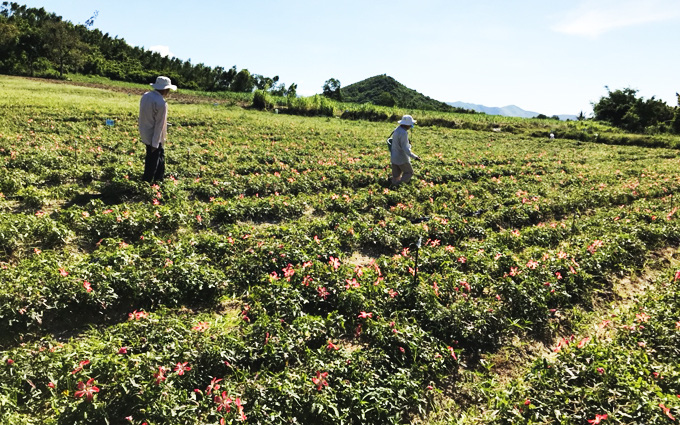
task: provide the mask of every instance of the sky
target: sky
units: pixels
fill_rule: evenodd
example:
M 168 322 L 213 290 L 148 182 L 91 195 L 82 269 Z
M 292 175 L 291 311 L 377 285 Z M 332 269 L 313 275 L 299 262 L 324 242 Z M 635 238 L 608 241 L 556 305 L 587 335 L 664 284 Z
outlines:
M 677 106 L 676 92 L 680 92 L 680 0 L 416 0 L 345 0 L 340 2 L 305 0 L 207 0 L 181 1 L 115 0 L 13 0 L 30 7 L 42 7 L 76 24 L 83 24 L 97 11 L 94 27 L 111 36 L 125 39 L 130 44 L 209 66 L 235 67 L 268 77 L 278 76 L 286 86 L 296 82 L 300 96 L 320 93 L 325 81 L 335 77 L 343 87 L 383 73 L 412 89 L 443 102 L 459 101 L 498 107 L 511 105 L 547 115 L 592 113 L 592 104 L 612 90 L 628 88 L 638 90 L 638 97 L 662 99 L 670 106 Z

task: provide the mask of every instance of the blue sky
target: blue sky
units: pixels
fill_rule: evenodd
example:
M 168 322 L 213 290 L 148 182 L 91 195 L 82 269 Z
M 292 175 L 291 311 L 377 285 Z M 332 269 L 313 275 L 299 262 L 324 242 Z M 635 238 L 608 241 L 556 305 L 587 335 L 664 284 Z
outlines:
M 125 39 L 129 44 L 163 52 L 181 59 L 212 66 L 247 68 L 250 72 L 272 77 L 277 74 L 285 84 L 298 83 L 298 94 L 309 95 L 321 92 L 324 81 L 335 77 L 345 86 L 378 74 L 387 74 L 405 85 L 437 100 L 448 102 L 459 101 L 495 106 L 516 105 L 524 109 L 549 115 L 591 113 L 593 103 L 606 95 L 605 85 L 613 90 L 631 87 L 646 99 L 654 96 L 672 106 L 677 106 L 676 92 L 680 92 L 680 0 L 575 0 L 569 1 L 529 0 L 389 0 L 345 0 L 341 2 L 302 0 L 147 1 L 143 0 L 14 0 L 31 7 L 42 7 L 75 23 L 84 23 L 95 11 L 99 11 L 93 26 L 110 35 Z

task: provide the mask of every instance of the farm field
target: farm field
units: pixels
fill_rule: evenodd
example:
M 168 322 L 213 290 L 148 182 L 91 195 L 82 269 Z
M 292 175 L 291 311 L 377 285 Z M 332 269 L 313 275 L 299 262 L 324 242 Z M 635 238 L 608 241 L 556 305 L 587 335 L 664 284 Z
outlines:
M 674 423 L 680 416 L 680 275 L 678 271 L 680 156 L 676 149 L 612 145 L 548 138 L 542 121 L 534 134 L 418 126 L 412 132 L 413 150 L 425 160 L 414 164 L 415 178 L 409 185 L 392 189 L 388 183 L 389 155 L 383 141 L 396 124 L 256 111 L 218 102 L 180 103 L 171 94 L 166 181 L 153 187 L 141 183 L 144 150 L 137 133 L 138 94 L 0 76 L 0 317 L 0 417 L 5 424 L 205 424 L 238 423 L 364 424 L 405 423 L 583 424 Z

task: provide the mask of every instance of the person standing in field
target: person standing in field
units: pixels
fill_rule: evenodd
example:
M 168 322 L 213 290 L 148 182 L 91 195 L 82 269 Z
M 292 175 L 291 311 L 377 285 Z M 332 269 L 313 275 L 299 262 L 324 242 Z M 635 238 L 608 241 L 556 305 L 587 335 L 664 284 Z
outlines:
M 412 128 L 417 122 L 409 115 L 404 115 L 398 123 L 400 125 L 395 130 L 393 134 L 391 152 L 392 180 L 393 185 L 398 185 L 409 182 L 414 173 L 411 164 L 411 159 L 420 160 L 420 157 L 412 152 L 410 142 L 408 138 L 408 130 Z
M 141 97 L 138 123 L 141 140 L 146 146 L 145 168 L 142 180 L 150 183 L 154 181 L 159 181 L 163 180 L 165 173 L 165 162 L 164 145 L 167 135 L 167 128 L 168 106 L 165 98 L 171 90 L 176 90 L 177 86 L 171 84 L 170 78 L 163 76 L 158 76 L 155 83 L 150 84 L 154 90 L 147 92 Z

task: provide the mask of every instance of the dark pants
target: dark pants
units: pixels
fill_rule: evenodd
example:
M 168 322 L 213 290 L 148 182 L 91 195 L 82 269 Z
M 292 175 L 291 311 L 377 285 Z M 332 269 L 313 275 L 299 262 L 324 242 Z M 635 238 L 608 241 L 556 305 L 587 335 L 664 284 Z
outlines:
M 150 146 L 146 146 L 145 168 L 142 180 L 150 183 L 153 181 L 159 181 L 163 180 L 165 173 L 165 158 L 163 145 L 161 145 L 155 150 Z

